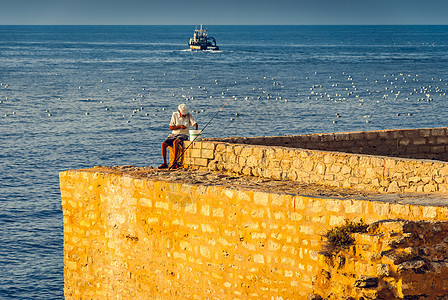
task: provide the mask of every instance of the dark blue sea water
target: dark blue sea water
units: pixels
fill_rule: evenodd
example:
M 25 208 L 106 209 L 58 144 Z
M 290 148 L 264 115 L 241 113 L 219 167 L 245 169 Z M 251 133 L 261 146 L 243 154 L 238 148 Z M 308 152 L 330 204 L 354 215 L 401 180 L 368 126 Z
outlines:
M 161 163 L 160 144 L 169 131 L 168 126 L 171 114 L 181 102 L 186 102 L 200 126 L 206 124 L 219 108 L 230 98 L 230 102 L 217 116 L 203 134 L 207 137 L 285 135 L 326 132 L 448 126 L 448 26 L 209 26 L 209 34 L 215 37 L 222 51 L 215 52 L 190 52 L 186 46 L 195 26 L 0 26 L 0 299 L 63 299 L 63 228 L 58 181 L 58 171 L 101 165 L 117 165 L 156 166 Z

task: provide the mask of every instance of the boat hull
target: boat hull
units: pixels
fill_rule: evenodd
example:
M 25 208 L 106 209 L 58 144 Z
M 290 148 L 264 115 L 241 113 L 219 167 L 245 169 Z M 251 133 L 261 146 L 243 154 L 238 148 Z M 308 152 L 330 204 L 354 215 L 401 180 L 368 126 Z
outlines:
M 193 50 L 205 50 L 201 47 L 203 46 L 197 45 L 190 45 L 190 49 Z
M 201 51 L 202 50 L 211 50 L 215 51 L 220 49 L 219 48 L 218 46 L 210 45 L 191 44 L 189 45 L 191 50 Z

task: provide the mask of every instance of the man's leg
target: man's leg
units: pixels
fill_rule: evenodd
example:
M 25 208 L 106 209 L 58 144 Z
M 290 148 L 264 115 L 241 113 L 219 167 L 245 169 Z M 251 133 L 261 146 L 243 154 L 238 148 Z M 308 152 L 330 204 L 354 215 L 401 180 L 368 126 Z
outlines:
M 167 150 L 168 144 L 165 142 L 163 142 L 161 146 L 162 150 L 163 164 L 167 165 Z
M 180 139 L 176 139 L 173 143 L 174 153 L 174 159 L 177 163 L 178 162 L 177 160 L 179 152 L 179 146 L 182 141 Z M 174 163 L 174 162 L 175 161 L 171 162 Z

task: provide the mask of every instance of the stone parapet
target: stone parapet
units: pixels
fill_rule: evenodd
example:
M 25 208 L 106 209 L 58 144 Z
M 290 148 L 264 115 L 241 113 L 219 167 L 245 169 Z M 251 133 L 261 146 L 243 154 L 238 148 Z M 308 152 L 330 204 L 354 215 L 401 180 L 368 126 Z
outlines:
M 233 137 L 221 139 L 209 139 L 214 141 L 218 141 L 235 144 L 242 144 L 274 146 L 297 148 L 328 151 L 334 151 L 348 153 L 407 158 L 420 159 L 427 159 L 448 161 L 448 128 L 442 128 L 409 129 L 389 130 L 367 131 L 313 134 L 263 137 Z
M 352 188 L 383 193 L 416 192 L 448 192 L 448 163 L 441 161 L 411 159 L 325 151 L 318 150 L 298 149 L 286 147 L 239 144 L 208 140 L 195 143 L 185 153 L 185 166 L 206 170 L 231 172 L 277 180 L 289 180 L 307 184 L 314 183 L 335 187 Z

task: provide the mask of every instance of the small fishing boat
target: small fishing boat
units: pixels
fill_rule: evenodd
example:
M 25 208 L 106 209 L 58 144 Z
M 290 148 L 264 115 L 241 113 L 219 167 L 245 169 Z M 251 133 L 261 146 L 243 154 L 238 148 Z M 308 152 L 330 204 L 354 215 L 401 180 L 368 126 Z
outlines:
M 191 50 L 219 50 L 219 48 L 216 43 L 216 41 L 213 37 L 209 37 L 207 34 L 207 29 L 203 29 L 203 24 L 202 26 L 201 24 L 199 29 L 195 29 L 193 37 L 189 39 L 189 46 Z

